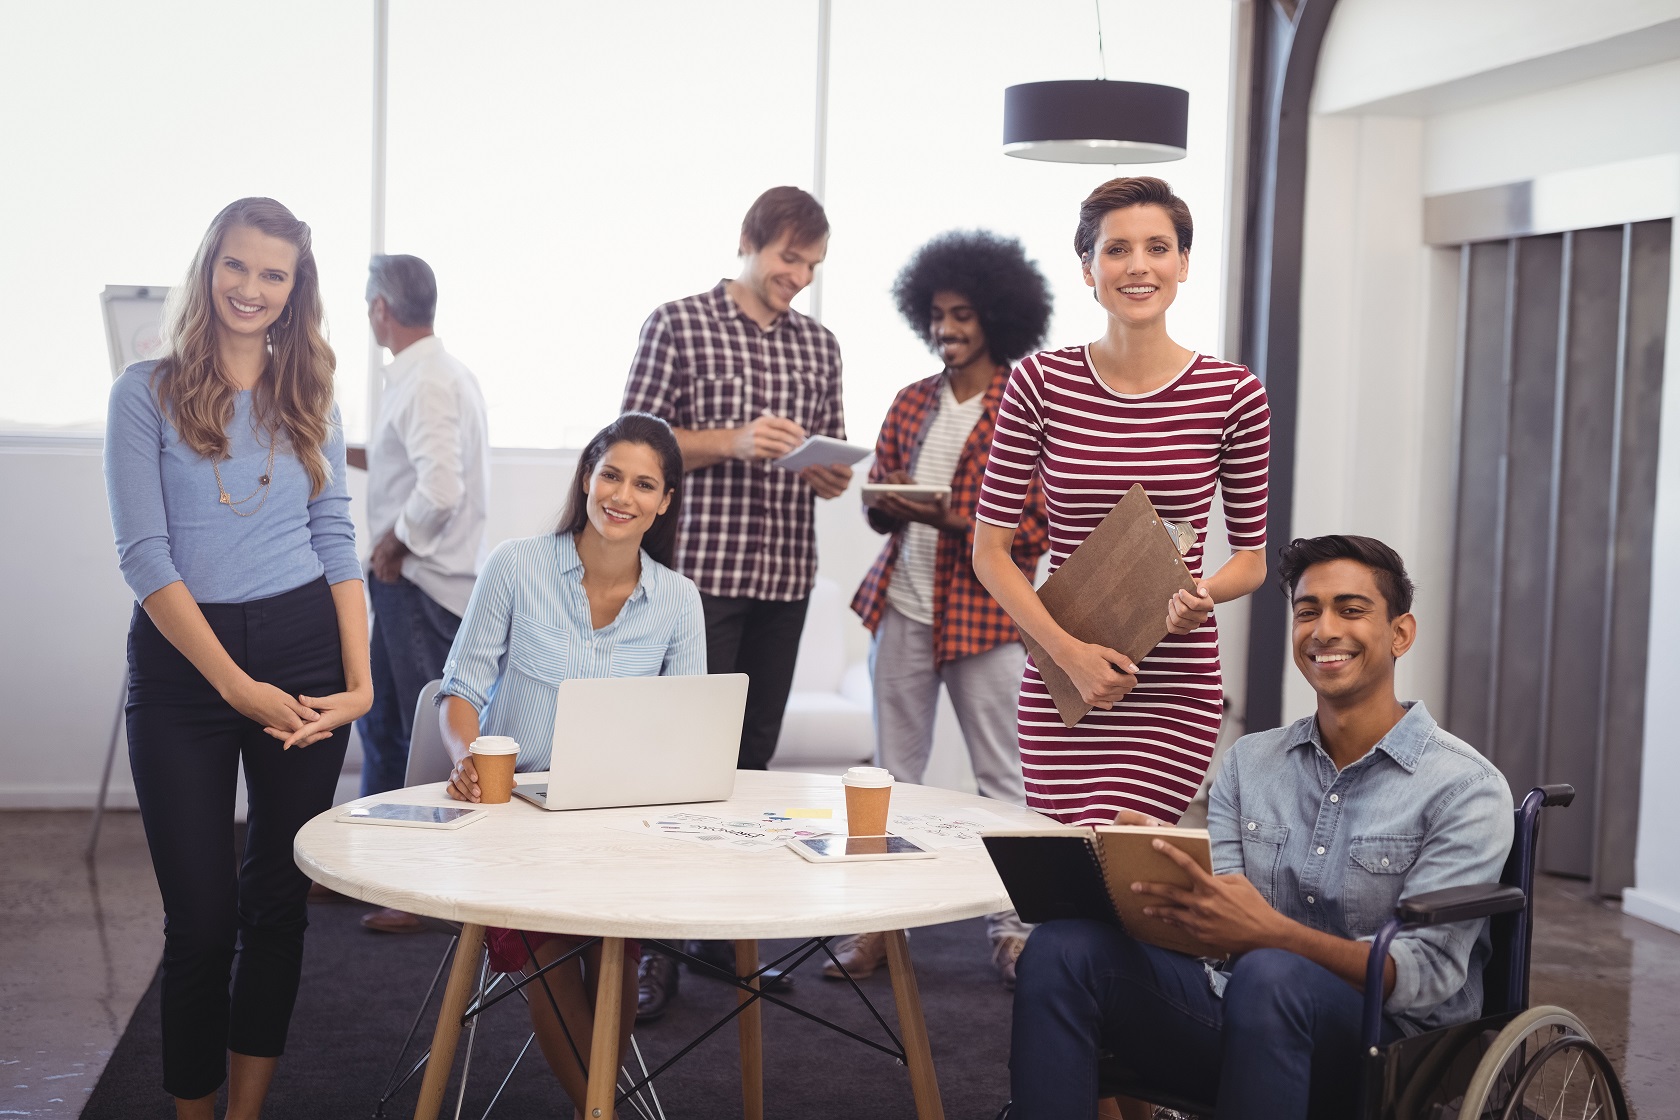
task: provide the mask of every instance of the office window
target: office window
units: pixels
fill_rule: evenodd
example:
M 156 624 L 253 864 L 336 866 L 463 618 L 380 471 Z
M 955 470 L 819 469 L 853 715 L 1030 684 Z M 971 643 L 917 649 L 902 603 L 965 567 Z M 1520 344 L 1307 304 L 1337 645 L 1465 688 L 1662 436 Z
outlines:
M 1024 81 L 1097 78 L 1099 63 L 1093 5 L 1073 0 L 1023 4 L 1009 0 L 837 0 L 834 9 L 826 205 L 834 228 L 822 296 L 823 321 L 837 333 L 844 354 L 849 434 L 855 442 L 870 443 L 898 387 L 938 370 L 938 363 L 898 317 L 888 291 L 897 272 L 920 244 L 945 229 L 979 227 L 1019 238 L 1051 282 L 1056 307 L 1047 345 L 1089 342 L 1104 330 L 1104 316 L 1082 279 L 1072 244 L 1079 203 L 1094 186 L 1119 174 L 1149 174 L 1164 177 L 1189 204 L 1196 223 L 1189 282 L 1181 288 L 1167 322 L 1174 338 L 1192 349 L 1219 353 L 1232 6 L 1229 0 L 1176 0 L 1171 4 L 1104 4 L 1108 78 L 1176 85 L 1191 93 L 1187 159 L 1160 165 L 1066 165 L 1014 159 L 1001 152 L 1003 89 Z
M 443 0 L 396 0 L 392 3 L 388 251 L 416 253 L 432 263 L 440 286 L 437 332 L 478 377 L 487 399 L 492 441 L 500 446 L 577 447 L 617 413 L 641 323 L 656 304 L 704 290 L 735 271 L 740 220 L 759 192 L 780 183 L 809 188 L 813 164 L 816 4 L 784 0 L 467 6 Z
M 106 284 L 171 285 L 180 282 L 208 222 L 224 204 L 244 195 L 275 196 L 311 226 L 340 370 L 338 391 L 348 428 L 355 433 L 365 425 L 367 346 L 362 288 L 369 237 L 372 6 L 340 0 L 298 0 L 281 8 L 240 6 L 203 0 L 174 0 L 165 6 L 71 3 L 9 5 L 0 46 L 0 133 L 6 144 L 0 202 L 7 224 L 0 264 L 0 335 L 8 342 L 0 401 L 0 428 L 102 431 L 111 377 L 99 296 Z

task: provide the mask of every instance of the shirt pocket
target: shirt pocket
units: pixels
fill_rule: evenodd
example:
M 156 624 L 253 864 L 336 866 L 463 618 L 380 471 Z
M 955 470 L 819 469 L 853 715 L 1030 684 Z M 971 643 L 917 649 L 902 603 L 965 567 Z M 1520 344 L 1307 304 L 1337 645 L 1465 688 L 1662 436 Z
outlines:
M 570 638 L 567 631 L 516 614 L 513 618 L 510 632 L 508 656 L 509 668 L 523 676 L 556 687 L 567 678 Z
M 740 366 L 726 360 L 697 362 L 691 381 L 694 419 L 696 427 L 703 429 L 734 426 L 746 423 L 746 378 Z
M 1420 835 L 1392 834 L 1354 836 L 1350 841 L 1349 862 L 1343 894 L 1343 910 L 1351 934 L 1356 937 L 1372 933 L 1390 917 L 1405 887 L 1406 874 L 1418 858 L 1424 838 Z
M 614 677 L 643 677 L 659 675 L 664 659 L 666 649 L 663 645 L 644 643 L 618 643 L 613 648 L 610 661 L 610 675 Z
M 1241 836 L 1245 875 L 1262 894 L 1268 904 L 1276 908 L 1278 867 L 1282 850 L 1289 834 L 1288 826 L 1267 823 L 1248 818 L 1241 818 Z

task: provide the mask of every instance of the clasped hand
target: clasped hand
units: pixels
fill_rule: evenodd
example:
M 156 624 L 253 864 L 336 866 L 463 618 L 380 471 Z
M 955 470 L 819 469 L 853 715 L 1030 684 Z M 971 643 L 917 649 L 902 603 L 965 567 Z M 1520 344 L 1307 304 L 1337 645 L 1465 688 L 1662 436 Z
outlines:
M 338 728 L 352 722 L 369 711 L 372 703 L 371 686 L 321 697 L 301 695 L 293 697 L 270 684 L 247 678 L 228 699 L 234 708 L 261 725 L 269 735 L 282 741 L 283 750 L 298 746 L 308 746 L 328 737 Z
M 1205 584 L 1199 583 L 1194 593 L 1180 589 L 1169 601 L 1166 620 L 1169 632 L 1176 635 L 1189 634 L 1203 624 L 1211 614 L 1216 604 Z

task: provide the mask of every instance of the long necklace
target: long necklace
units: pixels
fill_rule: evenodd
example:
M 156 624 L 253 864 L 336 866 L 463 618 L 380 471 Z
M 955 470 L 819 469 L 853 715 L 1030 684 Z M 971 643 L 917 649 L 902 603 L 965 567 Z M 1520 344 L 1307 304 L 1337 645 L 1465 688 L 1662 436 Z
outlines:
M 249 517 L 258 512 L 265 503 L 270 488 L 275 454 L 276 436 L 271 432 L 266 466 L 264 472 L 259 478 L 257 488 L 244 498 L 235 500 L 231 497 L 222 481 L 216 461 L 211 460 L 219 494 L 219 503 L 229 507 L 237 516 Z M 261 497 L 256 506 L 248 511 L 243 511 L 239 507 L 257 498 L 260 493 Z

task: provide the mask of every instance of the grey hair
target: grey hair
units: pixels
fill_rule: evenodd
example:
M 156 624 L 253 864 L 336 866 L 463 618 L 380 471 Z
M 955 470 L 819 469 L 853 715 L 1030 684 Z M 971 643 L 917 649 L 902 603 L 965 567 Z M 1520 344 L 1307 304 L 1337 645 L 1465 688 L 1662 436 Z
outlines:
M 375 255 L 370 260 L 366 299 L 370 305 L 375 298 L 384 297 L 389 313 L 402 325 L 412 327 L 431 326 L 435 317 L 437 290 L 434 272 L 423 259 L 411 255 Z

